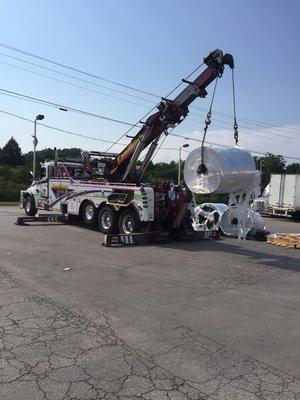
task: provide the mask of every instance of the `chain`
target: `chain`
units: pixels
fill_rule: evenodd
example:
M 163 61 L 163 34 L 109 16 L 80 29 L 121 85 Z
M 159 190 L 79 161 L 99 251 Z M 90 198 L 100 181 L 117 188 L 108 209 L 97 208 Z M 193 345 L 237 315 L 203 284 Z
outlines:
M 235 92 L 234 75 L 234 71 L 232 68 L 232 86 L 233 98 L 233 102 L 234 120 L 234 126 L 233 124 L 234 130 L 234 139 L 237 147 L 239 139 L 238 126 L 236 118 L 236 107 Z
M 205 120 L 205 126 L 203 132 L 203 137 L 201 147 L 201 165 L 200 165 L 198 173 L 206 173 L 207 171 L 207 169 L 204 163 L 204 148 L 206 136 L 208 128 L 211 123 L 211 119 L 212 109 L 214 99 L 218 81 L 218 76 L 216 79 L 214 88 L 210 105 L 210 107 Z

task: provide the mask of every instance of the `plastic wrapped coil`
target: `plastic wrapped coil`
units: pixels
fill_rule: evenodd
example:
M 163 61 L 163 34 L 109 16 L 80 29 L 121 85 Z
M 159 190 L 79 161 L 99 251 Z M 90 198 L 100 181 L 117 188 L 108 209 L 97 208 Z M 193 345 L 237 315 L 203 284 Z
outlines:
M 203 163 L 205 167 L 206 172 L 202 174 L 200 168 L 202 163 L 201 148 L 197 148 L 190 153 L 185 162 L 184 171 L 184 180 L 189 189 L 194 193 L 235 193 L 248 190 L 259 185 L 259 173 L 256 169 L 254 160 L 249 152 L 238 148 L 226 149 L 220 149 L 204 147 Z

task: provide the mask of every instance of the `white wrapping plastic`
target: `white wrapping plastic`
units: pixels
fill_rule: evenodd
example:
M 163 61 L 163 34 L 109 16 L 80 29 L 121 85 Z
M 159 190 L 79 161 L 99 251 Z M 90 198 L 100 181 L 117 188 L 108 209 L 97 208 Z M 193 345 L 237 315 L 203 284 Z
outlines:
M 259 174 L 256 170 L 255 163 L 250 153 L 244 150 L 236 148 L 226 149 L 217 149 L 204 146 L 204 162 L 207 172 L 203 174 L 197 173 L 198 169 L 201 164 L 201 148 L 197 148 L 190 153 L 185 162 L 184 171 L 184 180 L 190 190 L 194 193 L 199 193 L 203 194 L 212 193 L 235 193 L 248 190 L 259 185 Z
M 251 230 L 256 231 L 265 231 L 265 226 L 264 221 L 259 213 L 251 210 L 240 210 L 234 207 L 230 208 L 230 207 L 223 213 L 222 217 L 220 227 L 222 231 L 225 235 L 233 236 L 241 238 L 246 236 Z

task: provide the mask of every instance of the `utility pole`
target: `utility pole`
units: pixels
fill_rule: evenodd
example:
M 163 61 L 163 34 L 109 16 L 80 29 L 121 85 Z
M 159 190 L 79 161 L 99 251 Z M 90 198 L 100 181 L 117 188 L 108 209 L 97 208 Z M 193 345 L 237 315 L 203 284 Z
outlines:
M 260 189 L 262 193 L 262 186 L 263 188 L 262 183 L 262 179 L 263 169 L 262 171 L 263 164 L 263 160 L 261 159 L 260 158 L 259 163 L 260 179 Z

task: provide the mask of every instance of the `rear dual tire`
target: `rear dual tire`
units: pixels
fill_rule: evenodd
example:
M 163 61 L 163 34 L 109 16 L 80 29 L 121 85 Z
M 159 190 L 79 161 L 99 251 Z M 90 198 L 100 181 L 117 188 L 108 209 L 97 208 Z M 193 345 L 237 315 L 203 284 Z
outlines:
M 97 218 L 97 210 L 94 204 L 90 201 L 85 201 L 82 206 L 80 214 L 82 219 L 87 226 L 93 226 L 96 224 Z
M 100 211 L 98 217 L 98 223 L 99 229 L 102 233 L 107 234 L 113 234 L 117 233 L 126 234 L 131 234 L 136 233 L 140 231 L 140 224 L 137 216 L 134 211 L 129 209 L 125 209 L 118 215 L 116 211 L 112 207 L 104 206 Z
M 129 209 L 129 210 L 124 209 L 120 214 L 119 219 L 119 232 L 123 234 L 131 234 L 140 232 L 140 224 L 138 219 L 134 211 Z
M 112 234 L 117 232 L 117 215 L 115 211 L 112 207 L 106 206 L 105 206 L 99 211 L 98 220 L 98 226 L 100 231 L 105 234 Z

